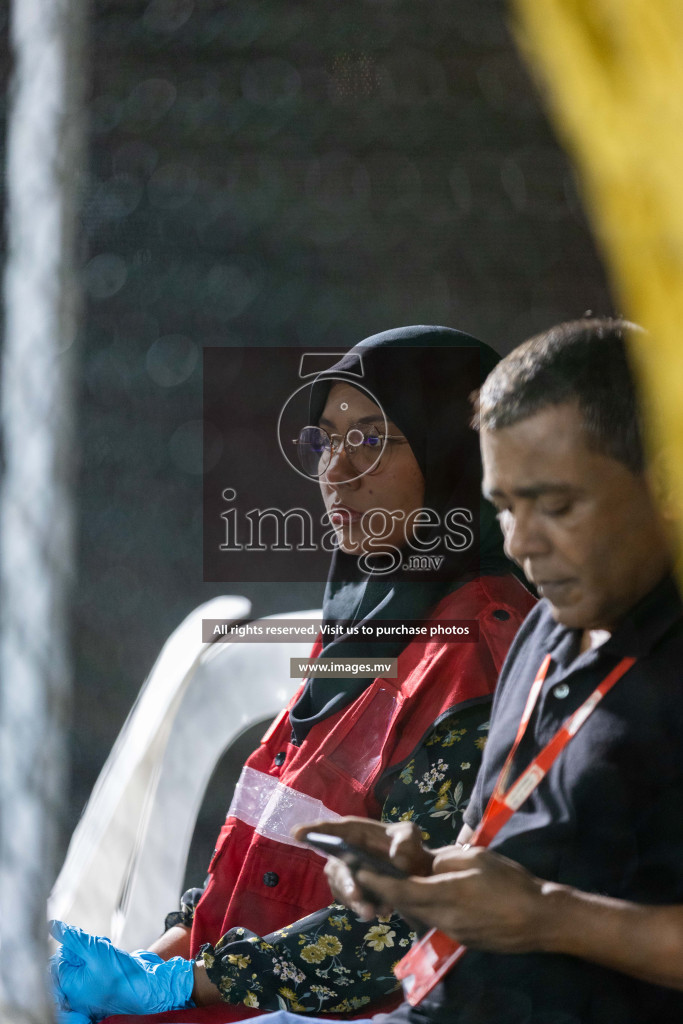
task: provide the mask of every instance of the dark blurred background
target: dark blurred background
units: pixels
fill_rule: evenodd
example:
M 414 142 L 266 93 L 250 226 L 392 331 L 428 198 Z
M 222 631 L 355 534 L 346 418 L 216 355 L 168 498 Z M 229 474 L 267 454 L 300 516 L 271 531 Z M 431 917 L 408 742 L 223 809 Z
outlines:
M 165 638 L 193 606 L 220 592 L 245 593 L 258 614 L 319 605 L 319 586 L 202 581 L 202 346 L 348 346 L 371 333 L 409 323 L 441 323 L 474 333 L 504 353 L 531 333 L 586 311 L 611 312 L 607 288 L 567 159 L 560 149 L 507 29 L 505 5 L 499 0 L 344 0 L 94 0 L 91 15 L 89 177 L 83 188 L 83 260 L 87 307 L 79 380 L 79 563 L 74 626 L 76 679 L 71 747 L 73 784 L 68 831 L 72 828 L 135 696 Z M 0 9 L 3 81 L 8 71 L 7 15 Z M 219 819 L 226 811 L 229 794 L 214 793 Z M 209 854 L 215 828 L 212 820 L 206 828 Z

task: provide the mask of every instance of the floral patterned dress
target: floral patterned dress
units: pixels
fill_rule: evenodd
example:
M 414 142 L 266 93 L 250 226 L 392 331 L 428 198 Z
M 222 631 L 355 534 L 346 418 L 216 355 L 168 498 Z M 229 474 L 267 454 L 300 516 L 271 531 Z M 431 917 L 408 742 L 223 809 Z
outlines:
M 392 972 L 393 965 L 403 956 L 415 936 L 399 915 L 364 922 L 338 903 L 325 908 L 263 938 L 242 927 L 233 928 L 213 947 L 205 944 L 200 952 L 210 980 L 218 987 L 225 1002 L 270 1010 L 284 1009 L 304 1014 L 350 1013 L 400 988 Z M 469 800 L 487 736 L 490 703 L 486 702 L 450 714 L 437 725 L 406 763 L 395 768 L 379 782 L 384 798 L 381 820 L 388 822 L 409 820 L 417 823 L 428 846 L 435 848 L 454 842 L 463 824 L 462 815 Z

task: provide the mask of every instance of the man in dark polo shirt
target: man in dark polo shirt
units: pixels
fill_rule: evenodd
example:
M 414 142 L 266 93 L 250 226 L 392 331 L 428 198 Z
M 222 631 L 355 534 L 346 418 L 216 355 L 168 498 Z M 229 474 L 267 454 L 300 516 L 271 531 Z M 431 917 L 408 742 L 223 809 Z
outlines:
M 652 495 L 641 443 L 634 388 L 624 348 L 629 325 L 619 321 L 586 320 L 559 326 L 519 347 L 498 365 L 483 386 L 477 407 L 484 466 L 484 493 L 499 510 L 508 550 L 542 596 L 517 635 L 500 676 L 483 763 L 457 846 L 433 853 L 422 848 L 415 832 L 355 820 L 325 829 L 387 854 L 414 876 L 404 882 L 359 872 L 364 887 L 412 919 L 456 936 L 457 901 L 462 895 L 463 858 L 477 857 L 462 850 L 481 821 L 514 741 L 535 677 L 549 655 L 539 695 L 513 759 L 506 785 L 511 786 L 559 729 L 618 665 L 624 673 L 588 716 L 533 791 L 493 837 L 489 846 L 549 882 L 644 904 L 683 903 L 683 608 L 670 574 L 672 560 L 665 524 Z M 470 949 L 442 982 L 415 1009 L 405 1004 L 388 1019 L 477 1024 L 682 1024 L 683 993 L 650 984 L 574 957 L 552 953 L 491 953 Z M 338 865 L 329 870 L 336 894 L 358 910 L 368 907 L 347 872 Z M 472 944 L 477 945 L 476 915 L 470 914 Z

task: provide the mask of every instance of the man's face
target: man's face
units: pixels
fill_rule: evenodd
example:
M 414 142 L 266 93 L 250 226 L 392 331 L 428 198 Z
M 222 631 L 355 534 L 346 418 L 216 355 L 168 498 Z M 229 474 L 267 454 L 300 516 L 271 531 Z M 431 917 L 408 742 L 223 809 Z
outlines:
M 494 431 L 481 430 L 481 444 L 484 473 L 483 492 L 498 509 L 507 552 L 549 602 L 555 619 L 568 627 L 583 629 L 612 629 L 629 609 L 659 581 L 671 563 L 661 519 L 644 476 L 635 475 L 622 463 L 589 449 L 577 405 L 569 403 L 550 407 L 514 425 Z

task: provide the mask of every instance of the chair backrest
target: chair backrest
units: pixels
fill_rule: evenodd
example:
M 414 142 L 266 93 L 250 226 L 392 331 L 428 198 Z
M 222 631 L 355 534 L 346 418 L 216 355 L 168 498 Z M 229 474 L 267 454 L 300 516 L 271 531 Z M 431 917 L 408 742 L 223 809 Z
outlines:
M 130 949 L 148 946 L 161 932 L 165 913 L 177 907 L 195 821 L 212 771 L 227 748 L 253 723 L 275 716 L 293 694 L 300 681 L 289 677 L 289 657 L 306 657 L 311 643 L 201 643 L 201 619 L 206 618 L 234 621 L 248 617 L 251 607 L 245 598 L 222 597 L 196 608 L 168 639 L 109 756 L 73 836 L 49 903 L 50 917 L 58 917 L 94 933 L 107 935 L 120 947 Z M 277 615 L 284 617 L 320 617 L 319 610 Z M 226 793 L 226 810 L 232 794 Z

